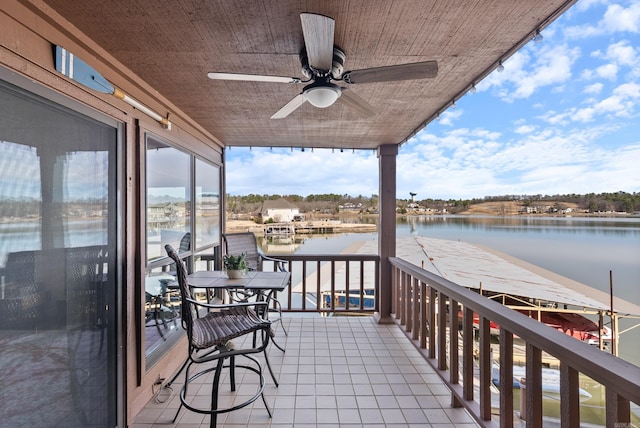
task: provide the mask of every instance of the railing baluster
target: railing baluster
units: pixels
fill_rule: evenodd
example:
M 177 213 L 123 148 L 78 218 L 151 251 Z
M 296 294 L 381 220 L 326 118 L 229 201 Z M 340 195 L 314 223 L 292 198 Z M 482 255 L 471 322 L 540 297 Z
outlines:
M 526 414 L 527 428 L 541 428 L 543 420 L 542 417 L 543 413 L 542 398 L 542 373 L 541 350 L 530 343 L 526 343 Z
M 458 333 L 459 329 L 458 306 L 458 302 L 450 298 L 449 309 L 449 382 L 453 385 L 457 385 L 459 382 L 459 350 Z M 453 393 L 451 403 L 452 407 L 460 407 L 462 404 Z
M 482 420 L 491 420 L 491 389 L 490 391 L 492 366 L 490 340 L 490 320 L 480 315 L 479 324 L 479 372 L 480 388 L 479 392 L 480 416 Z
M 305 310 L 306 308 L 306 298 L 304 298 L 306 295 L 306 287 L 307 269 L 307 265 L 306 261 L 303 261 L 302 264 L 302 297 L 303 295 L 302 302 L 302 309 Z M 319 299 L 320 293 L 319 295 L 318 293 L 318 301 Z M 318 272 L 318 277 L 319 275 L 319 270 Z M 291 302 L 291 299 L 288 300 Z
M 317 295 L 316 293 L 317 299 L 317 306 L 323 305 L 322 299 L 321 288 L 321 264 L 320 260 L 317 261 L 316 272 L 316 276 L 317 278 L 316 283 Z M 304 296 L 303 294 L 303 299 L 305 299 L 306 293 Z
M 501 411 L 500 418 L 500 424 L 501 428 L 513 428 L 513 416 L 514 412 L 513 405 L 513 334 L 504 328 L 500 328 L 500 378 L 499 382 L 500 386 L 500 407 Z
M 425 282 L 420 281 L 420 349 L 426 349 L 427 325 L 427 310 L 428 312 L 427 303 L 427 286 Z
M 345 310 L 349 312 L 350 306 L 350 273 L 349 275 L 350 269 L 350 262 L 346 260 L 345 265 Z
M 391 308 L 391 312 L 394 318 L 397 318 L 397 301 L 399 282 L 399 278 L 400 270 L 392 266 L 391 280 L 392 282 L 391 298 L 392 298 Z
M 375 259 L 374 266 L 374 278 L 375 278 L 374 282 L 375 286 L 374 287 L 376 299 L 375 297 L 375 311 L 378 312 L 380 311 L 379 299 L 376 297 L 380 295 L 380 263 L 379 258 Z
M 436 355 L 436 351 L 435 347 L 436 343 L 436 328 L 435 324 L 436 314 L 435 306 L 436 298 L 436 289 L 429 285 L 428 319 L 429 319 L 429 341 L 428 352 L 429 358 L 434 359 Z
M 446 359 L 447 351 L 446 340 L 447 342 L 447 333 L 446 335 L 447 325 L 446 319 L 447 317 L 447 296 L 440 292 L 438 292 L 438 310 L 437 333 L 437 338 L 438 346 L 437 344 L 438 356 L 438 369 L 443 370 L 447 369 Z
M 407 273 L 403 272 L 401 273 L 400 288 L 399 287 L 400 295 L 400 325 L 406 325 L 407 307 L 406 309 L 407 300 L 406 296 L 408 287 L 407 284 Z
M 406 287 L 407 291 L 405 295 L 406 300 L 405 304 L 406 310 L 406 322 L 405 329 L 407 333 L 413 333 L 413 303 L 412 303 L 414 291 L 413 282 L 413 278 L 407 274 L 406 279 Z
M 364 310 L 365 305 L 364 304 L 365 299 L 364 298 L 365 295 L 364 290 L 364 277 L 365 273 L 364 268 L 364 261 L 360 261 L 359 263 L 360 271 L 360 283 L 359 287 L 360 301 L 360 310 Z
M 579 379 L 578 372 L 564 361 L 560 363 L 560 415 L 562 428 L 578 428 L 580 425 L 580 408 L 579 385 Z
M 419 315 L 420 311 L 419 290 L 419 283 L 418 278 L 412 277 L 412 318 L 412 339 L 416 341 L 419 337 Z
M 607 428 L 620 427 L 631 427 L 630 420 L 630 401 L 621 396 L 612 388 L 606 387 L 606 424 Z
M 336 261 L 332 259 L 331 264 L 331 284 L 330 288 L 331 300 L 331 311 L 335 311 L 336 292 L 335 287 L 335 277 L 336 269 L 335 265 Z
M 474 353 L 473 330 L 473 311 L 465 306 L 464 308 L 463 323 L 463 392 L 464 400 L 471 401 L 474 399 L 474 376 L 473 372 L 474 368 Z

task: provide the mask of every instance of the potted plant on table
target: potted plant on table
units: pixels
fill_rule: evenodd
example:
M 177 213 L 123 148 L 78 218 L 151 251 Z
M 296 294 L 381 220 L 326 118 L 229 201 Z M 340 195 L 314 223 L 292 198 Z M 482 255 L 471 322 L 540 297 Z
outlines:
M 244 277 L 248 269 L 247 264 L 245 260 L 245 253 L 238 255 L 224 255 L 224 266 L 228 277 L 232 279 L 236 279 Z

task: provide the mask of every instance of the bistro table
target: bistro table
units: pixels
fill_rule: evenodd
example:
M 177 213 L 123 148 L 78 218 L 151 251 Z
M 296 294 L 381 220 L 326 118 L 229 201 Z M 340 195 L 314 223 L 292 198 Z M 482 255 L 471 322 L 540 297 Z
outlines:
M 243 290 L 250 291 L 255 294 L 269 295 L 274 292 L 283 291 L 286 287 L 290 279 L 290 272 L 277 272 L 249 271 L 243 278 L 235 279 L 228 278 L 224 271 L 198 271 L 187 276 L 188 285 L 192 288 L 200 288 L 209 290 L 213 289 L 222 290 Z
M 234 299 L 234 296 L 238 296 L 235 300 L 247 300 L 248 298 L 255 297 L 257 301 L 263 301 L 270 302 L 272 296 L 274 292 L 281 292 L 286 288 L 290 280 L 290 272 L 280 272 L 248 271 L 243 278 L 235 279 L 230 279 L 224 271 L 207 271 L 195 272 L 187 276 L 187 281 L 190 288 L 206 290 L 207 301 L 210 302 L 211 291 L 226 291 L 230 299 Z M 275 346 L 284 352 L 284 349 L 272 337 L 272 341 Z M 269 310 L 267 309 L 260 315 L 268 319 Z
M 151 327 L 155 326 L 161 338 L 165 341 L 167 340 L 160 327 L 160 323 L 166 330 L 176 328 L 176 320 L 179 316 L 178 307 L 171 299 L 171 294 L 177 290 L 170 285 L 176 281 L 174 276 L 163 273 L 159 275 L 150 275 L 145 278 L 145 284 L 146 304 L 147 308 L 145 316 L 145 321 L 146 327 Z M 169 328 L 166 321 L 172 321 L 174 325 Z M 152 318 L 154 323 L 149 324 Z

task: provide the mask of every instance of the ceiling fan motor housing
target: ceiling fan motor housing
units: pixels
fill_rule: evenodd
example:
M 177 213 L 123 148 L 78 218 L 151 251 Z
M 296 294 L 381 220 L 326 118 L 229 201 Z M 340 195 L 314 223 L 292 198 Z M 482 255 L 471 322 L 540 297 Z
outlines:
M 335 79 L 340 79 L 344 70 L 345 53 L 341 49 L 334 45 L 333 56 L 333 61 L 332 65 L 331 76 Z
M 319 77 L 325 77 L 330 75 L 333 79 L 339 80 L 344 72 L 344 62 L 346 57 L 344 52 L 338 47 L 334 45 L 332 63 L 332 70 L 314 70 L 309 64 L 307 53 L 305 48 L 300 52 L 299 56 L 301 64 L 301 71 L 304 77 L 310 80 Z

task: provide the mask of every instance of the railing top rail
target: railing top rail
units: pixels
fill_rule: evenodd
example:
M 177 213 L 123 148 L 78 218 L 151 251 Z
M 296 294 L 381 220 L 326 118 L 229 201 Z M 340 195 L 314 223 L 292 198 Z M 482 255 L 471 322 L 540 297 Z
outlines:
M 270 254 L 268 256 L 276 258 L 293 261 L 319 261 L 323 262 L 330 261 L 379 261 L 380 257 L 376 254 Z
M 619 395 L 623 396 L 636 403 L 640 403 L 640 368 L 622 359 L 602 351 L 547 326 L 535 320 L 508 308 L 494 300 L 483 298 L 467 289 L 421 268 L 405 260 L 393 257 L 390 261 L 392 265 L 407 273 L 420 281 L 433 286 L 439 291 L 470 309 L 493 321 L 510 332 L 523 338 L 529 343 L 569 364 L 573 368 L 606 386 L 614 389 Z

